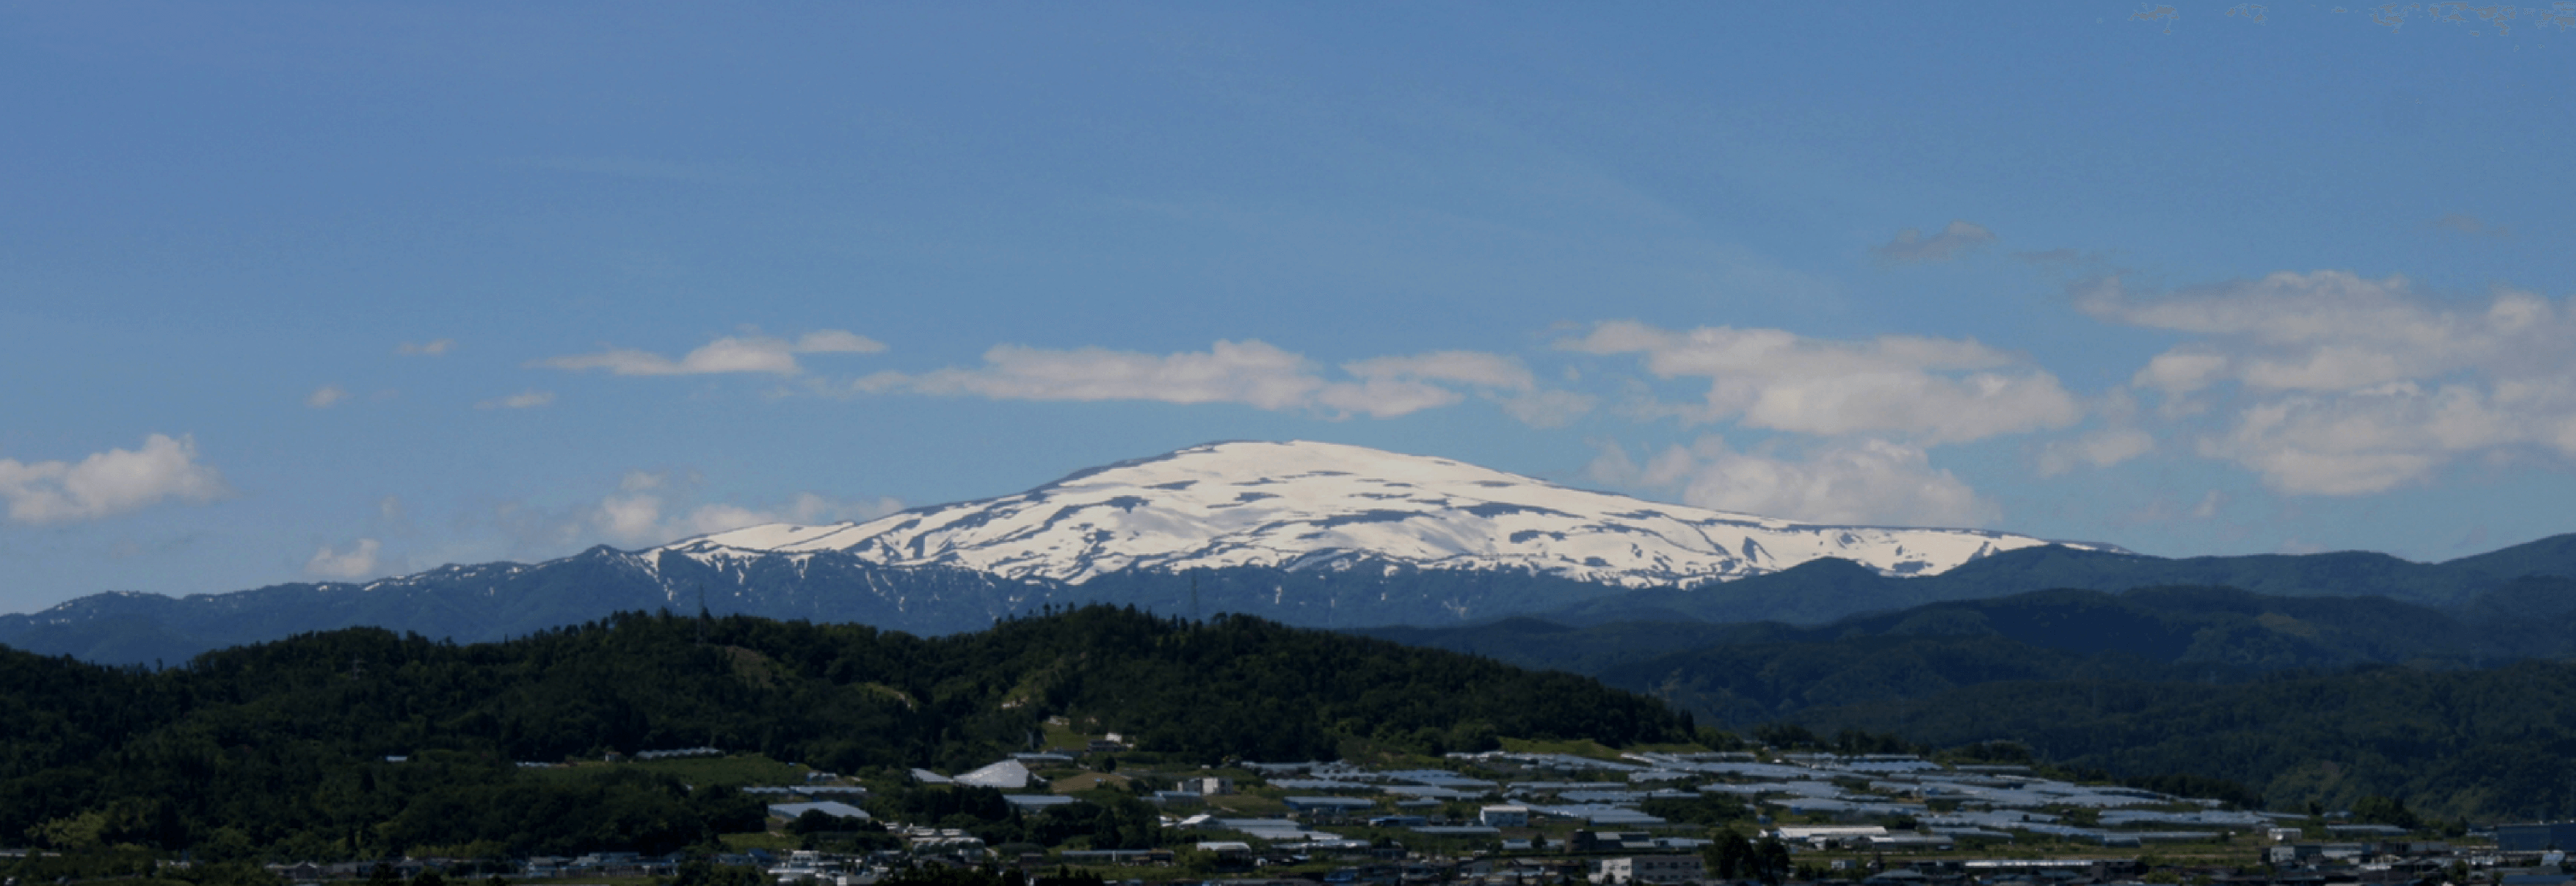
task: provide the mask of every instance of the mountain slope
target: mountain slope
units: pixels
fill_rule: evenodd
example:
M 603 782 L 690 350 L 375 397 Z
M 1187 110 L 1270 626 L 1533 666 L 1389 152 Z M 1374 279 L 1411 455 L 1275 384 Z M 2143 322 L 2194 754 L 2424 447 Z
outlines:
M 2138 588 L 2116 594 L 2086 590 L 2038 591 L 1988 599 L 1941 602 L 1803 627 L 1773 622 L 1719 625 L 1685 620 L 1622 621 L 1575 628 L 1528 617 L 1450 628 L 1376 628 L 1354 633 L 1480 655 L 1523 666 L 1559 668 L 1600 678 L 1613 685 L 1656 695 L 1711 721 L 1743 727 L 1821 707 L 1908 700 L 1989 682 L 2076 679 L 2240 681 L 2286 670 L 2393 664 L 2462 669 L 2576 653 L 2576 644 L 2555 627 L 2576 616 L 2576 579 L 2530 575 L 2477 598 L 2471 605 L 2450 612 L 2376 597 L 2280 597 L 2209 587 Z
M 1173 614 L 1245 613 L 1306 626 L 1445 625 L 1533 613 L 1576 626 L 1623 620 L 1820 623 L 1861 613 L 2062 587 L 2110 590 L 2173 584 L 2236 586 L 2284 596 L 2379 595 L 2449 609 L 2480 603 L 2499 612 L 2536 613 L 2557 605 L 2549 591 L 2487 599 L 2523 576 L 2576 575 L 2576 535 L 2550 539 L 2446 564 L 2419 564 L 2373 554 L 2164 559 L 1986 531 L 1815 526 L 1662 504 L 1573 489 L 1440 459 L 1317 443 L 1220 443 L 1095 469 L 1019 495 L 926 508 L 856 525 L 755 527 L 636 552 L 598 548 L 555 561 L 454 566 L 361 584 L 294 584 L 177 599 L 143 594 L 94 594 L 36 614 L 0 616 L 0 644 L 108 663 L 176 663 L 206 649 L 365 624 L 462 641 L 496 640 L 630 610 L 669 609 L 867 624 L 924 635 L 974 630 L 1047 604 L 1113 603 Z M 2527 618 L 2507 633 L 2543 641 Z
M 1448 460 L 1336 444 L 1298 441 L 1216 443 L 1089 470 L 1021 494 L 914 510 L 864 523 L 758 526 L 688 540 L 663 548 L 711 563 L 777 553 L 845 552 L 886 564 L 956 566 L 1016 578 L 1049 578 L 1077 584 L 1118 572 L 1240 567 L 1347 568 L 1355 562 L 1476 571 L 1521 571 L 1622 586 L 1686 586 L 1763 574 L 1828 556 L 1849 560 L 1886 575 L 1932 575 L 2004 551 L 2054 544 L 2032 537 L 1977 530 L 1826 526 L 1658 503 L 1571 488 Z

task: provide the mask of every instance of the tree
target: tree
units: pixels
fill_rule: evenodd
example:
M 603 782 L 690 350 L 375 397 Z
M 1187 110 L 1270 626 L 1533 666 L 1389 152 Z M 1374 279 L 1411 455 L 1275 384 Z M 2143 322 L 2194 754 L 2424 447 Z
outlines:
M 2387 796 L 2374 795 L 2365 797 L 2353 805 L 2352 812 L 2354 818 L 2364 822 L 2390 825 L 2410 830 L 2416 830 L 2422 827 L 2422 822 L 2401 800 Z

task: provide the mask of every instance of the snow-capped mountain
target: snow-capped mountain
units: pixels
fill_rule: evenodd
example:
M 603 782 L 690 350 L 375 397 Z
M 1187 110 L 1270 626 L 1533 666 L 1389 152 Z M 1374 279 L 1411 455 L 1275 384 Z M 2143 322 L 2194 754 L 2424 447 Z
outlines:
M 728 563 L 831 552 L 891 566 L 948 566 L 1019 579 L 1046 579 L 1078 584 L 1114 573 L 1236 567 L 1303 569 L 1366 566 L 1439 570 L 1512 570 L 1620 586 L 1687 585 L 1769 573 L 1828 556 L 1850 560 L 1889 576 L 1931 575 L 2001 551 L 2053 544 L 2092 550 L 2117 549 L 1980 530 L 1829 526 L 1673 505 L 1578 489 L 1450 460 L 1345 445 L 1300 441 L 1216 443 L 1092 469 L 1020 494 L 913 510 L 866 522 L 811 526 L 771 524 L 689 539 L 642 554 L 679 554 L 720 570 Z
M 1945 590 L 1900 576 L 1930 576 L 1982 558 L 1981 568 L 2050 556 L 2139 560 L 2102 544 L 2049 548 L 2043 539 L 1987 531 L 1824 526 L 1672 505 L 1577 489 L 1452 461 L 1334 444 L 1241 442 L 1213 444 L 1089 470 L 1017 495 L 923 508 L 860 524 L 756 526 L 633 552 L 601 547 L 546 562 L 456 565 L 363 583 L 294 584 L 177 598 L 146 594 L 95 594 L 34 614 L 0 616 L 0 643 L 109 661 L 146 662 L 308 631 L 372 625 L 461 640 L 490 640 L 630 612 L 739 614 L 865 624 L 926 635 L 968 631 L 1050 605 L 1120 604 L 1172 615 L 1235 613 L 1318 627 L 1451 624 L 1466 620 L 1592 609 L 1676 611 L 1671 600 L 1621 603 L 1629 595 L 1690 594 L 1696 618 L 1820 620 L 1915 600 L 1917 589 L 1954 596 L 2025 591 L 2012 576 Z

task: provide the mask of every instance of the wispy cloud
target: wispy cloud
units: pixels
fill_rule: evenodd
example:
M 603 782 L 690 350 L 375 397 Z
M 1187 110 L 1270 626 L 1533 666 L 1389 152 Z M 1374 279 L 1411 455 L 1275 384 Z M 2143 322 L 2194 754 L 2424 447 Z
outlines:
M 2511 228 L 2500 225 L 2492 225 L 2474 216 L 2457 212 L 2445 214 L 2429 223 L 2430 226 L 2476 236 L 2483 236 L 2501 239 L 2510 239 L 2512 235 Z
M 854 390 L 1026 400 L 1081 401 L 1140 400 L 1179 404 L 1238 404 L 1266 410 L 1313 410 L 1337 417 L 1356 415 L 1389 418 L 1460 403 L 1471 390 L 1497 397 L 1539 398 L 1516 413 L 1547 421 L 1589 407 L 1580 396 L 1551 397 L 1539 390 L 1533 376 L 1514 358 L 1482 352 L 1445 351 L 1344 362 L 1339 379 L 1300 354 L 1257 340 L 1217 341 L 1206 351 L 1159 354 L 1101 348 L 1049 349 L 1005 344 L 986 351 L 982 366 L 949 368 L 916 374 L 883 372 L 854 381 Z
M 441 338 L 421 343 L 402 343 L 397 346 L 396 353 L 404 355 L 415 355 L 436 356 L 445 354 L 455 346 L 454 339 Z
M 1925 237 L 1919 229 L 1908 228 L 1900 232 L 1893 241 L 1873 248 L 1872 252 L 1882 263 L 1915 263 L 1949 261 L 1961 255 L 1995 242 L 1998 238 L 1987 228 L 1962 220 L 1954 220 L 1939 232 Z
M 307 407 L 319 409 L 332 407 L 346 400 L 350 395 L 346 390 L 336 385 L 325 385 L 310 393 L 305 401 Z
M 722 336 L 675 359 L 642 350 L 622 348 L 537 361 L 533 366 L 578 371 L 598 369 L 618 375 L 641 376 L 740 373 L 798 374 L 804 371 L 795 357 L 804 354 L 837 353 L 872 353 L 886 351 L 885 344 L 844 330 L 819 330 L 792 340 L 758 335 Z
M 480 409 L 525 409 L 541 407 L 551 404 L 557 396 L 552 392 L 531 390 L 503 397 L 481 401 L 476 406 Z
M 2156 446 L 2155 438 L 2145 431 L 2134 429 L 2106 429 L 2085 434 L 2070 440 L 2052 441 L 2041 449 L 2038 470 L 2041 476 L 2061 475 L 2080 467 L 2106 468 L 2152 453 Z

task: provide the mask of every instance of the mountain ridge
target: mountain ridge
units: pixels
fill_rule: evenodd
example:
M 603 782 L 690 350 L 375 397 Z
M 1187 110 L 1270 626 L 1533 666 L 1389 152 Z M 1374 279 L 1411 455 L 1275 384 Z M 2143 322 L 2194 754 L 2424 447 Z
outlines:
M 1316 568 L 1356 555 L 1428 568 L 1524 569 L 1627 587 L 1691 585 L 1763 574 L 1829 555 L 1854 560 L 1890 576 L 1935 574 L 2001 551 L 2048 545 L 2113 549 L 2097 543 L 2062 542 L 1991 530 L 1847 526 L 1809 523 L 1655 502 L 1585 490 L 1446 459 L 1310 441 L 1229 441 L 1085 469 L 1022 493 L 918 508 L 872 520 L 821 525 L 766 524 L 686 539 L 658 548 L 709 561 L 750 555 L 841 550 L 889 564 L 953 564 L 1015 578 L 1045 578 L 1080 584 L 1115 571 L 1234 567 Z
M 2291 596 L 2375 594 L 2427 606 L 2554 610 L 2547 594 L 2529 599 L 2485 596 L 2522 574 L 2576 575 L 2576 535 L 2555 537 L 2436 565 L 2356 554 L 2160 559 L 2101 545 L 2072 547 L 1982 530 L 1898 530 L 1828 527 L 1662 505 L 1551 484 L 1447 460 L 1324 444 L 1229 443 L 1196 447 L 1076 472 L 1023 494 L 924 508 L 865 524 L 786 528 L 801 549 L 750 549 L 710 535 L 631 552 L 602 546 L 545 562 L 455 565 L 363 583 L 293 583 L 177 598 L 131 592 L 91 595 L 34 614 L 0 615 L 0 644 L 112 663 L 179 662 L 208 649 L 364 624 L 464 641 L 496 640 L 633 610 L 696 610 L 823 622 L 843 621 L 926 635 L 974 630 L 1045 605 L 1107 603 L 1178 615 L 1245 613 L 1303 626 L 1452 625 L 1530 614 L 1578 626 L 1620 620 L 1823 623 L 1855 614 L 2062 587 L 2114 590 L 2161 584 L 2227 585 Z M 1187 511 L 1141 499 L 1200 488 L 1202 506 L 1264 493 L 1292 480 L 1320 480 L 1326 490 L 1288 512 L 1238 520 L 1239 526 L 1300 542 L 1242 562 L 1159 559 L 1160 568 L 1096 569 L 1079 581 L 1029 573 L 1047 565 L 1083 564 L 1112 517 L 1190 529 Z M 884 563 L 828 541 L 859 526 L 894 527 L 930 515 L 958 523 L 997 501 L 1011 508 L 958 531 L 995 527 L 1019 576 L 932 556 L 930 538 L 913 532 L 921 558 Z M 1841 532 L 1900 556 L 1865 565 L 1835 556 L 1746 560 L 1758 537 L 1719 543 L 1691 520 L 1729 527 L 1779 527 L 1812 543 Z M 1606 538 L 1628 543 L 1625 556 L 1672 580 L 1639 588 L 1550 568 Z M 1280 477 L 1209 470 L 1203 457 L 1224 450 L 1283 452 L 1305 458 Z M 1417 547 L 1384 551 L 1343 544 L 1399 529 L 1417 534 Z M 1164 531 L 1162 554 L 1203 550 L 1205 536 Z M 1356 461 L 1396 466 L 1377 478 L 1339 469 Z M 1511 538 L 1511 533 L 1544 529 L 1573 538 Z M 1952 545 L 1947 560 L 1926 559 L 1931 541 Z M 1499 550 L 1510 555 L 1467 569 L 1460 563 Z M 1995 552 L 1987 543 L 2002 537 L 2022 546 Z M 1936 573 L 1904 565 L 1952 563 Z M 756 526 L 736 542 L 780 529 Z

